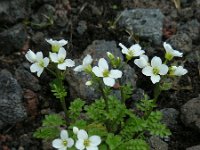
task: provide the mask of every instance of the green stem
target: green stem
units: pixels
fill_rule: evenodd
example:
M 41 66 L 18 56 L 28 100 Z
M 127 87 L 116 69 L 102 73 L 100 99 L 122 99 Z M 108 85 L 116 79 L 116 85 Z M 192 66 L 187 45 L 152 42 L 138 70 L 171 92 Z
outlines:
M 109 112 L 108 101 L 108 99 L 104 91 L 102 83 L 99 82 L 99 88 L 101 92 L 105 103 L 106 111 Z
M 56 73 L 50 69 L 48 68 L 46 68 L 50 73 L 56 77 L 57 77 Z
M 124 91 L 123 87 L 124 88 L 122 85 L 122 79 L 119 79 L 120 86 L 121 100 L 121 101 L 124 105 L 125 103 Z

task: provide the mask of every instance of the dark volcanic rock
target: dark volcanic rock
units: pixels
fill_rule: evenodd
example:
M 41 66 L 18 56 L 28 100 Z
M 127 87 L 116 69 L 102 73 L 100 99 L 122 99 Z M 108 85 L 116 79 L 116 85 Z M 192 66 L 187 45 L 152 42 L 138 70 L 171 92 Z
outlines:
M 23 88 L 27 88 L 30 89 L 34 91 L 36 91 L 40 90 L 39 80 L 31 73 L 25 69 L 23 68 L 25 67 L 18 67 L 20 68 L 16 69 L 15 74 L 15 76 L 18 81 Z
M 15 124 L 15 123 L 23 120 L 26 116 L 27 115 L 24 107 L 22 101 L 22 90 L 16 79 L 13 78 L 11 74 L 11 73 L 6 70 L 2 70 L 0 73 L 0 129 L 4 126 L 8 124 Z
M 151 136 L 149 140 L 149 142 L 151 146 L 151 150 L 168 150 L 168 144 L 161 140 L 159 137 L 155 136 Z
M 163 113 L 163 117 L 162 122 L 166 124 L 169 128 L 175 128 L 177 125 L 177 120 L 179 113 L 176 109 L 172 108 L 165 108 L 160 111 Z
M 19 20 L 22 19 L 24 19 L 27 13 L 26 10 L 27 4 L 26 6 L 27 1 L 25 0 L 1 0 L 0 3 L 0 23 L 14 23 Z
M 198 146 L 193 146 L 186 149 L 187 150 L 200 150 L 200 145 L 196 145 Z
M 193 20 L 191 20 L 184 24 L 185 25 L 180 26 L 179 31 L 177 32 L 184 33 L 188 34 L 191 38 L 191 39 L 195 41 L 198 40 L 199 40 L 200 36 L 200 23 L 195 19 Z
M 192 39 L 185 33 L 180 33 L 175 35 L 174 35 L 170 37 L 167 41 L 169 43 L 177 50 L 185 52 L 189 52 L 192 51 Z
M 94 88 L 90 87 L 88 87 L 85 85 L 86 81 L 90 80 L 90 76 L 87 75 L 83 72 L 77 73 L 72 70 L 71 70 L 69 75 L 66 77 L 69 84 L 71 95 L 72 93 L 72 97 L 79 97 L 84 99 L 93 100 L 97 98 L 99 98 L 100 94 Z M 87 48 L 84 52 L 82 58 L 76 61 L 76 63 L 77 65 L 82 64 L 82 61 L 84 57 L 88 54 L 90 54 L 92 57 L 94 61 L 93 60 L 93 65 L 97 65 L 97 63 L 100 58 L 104 58 L 108 60 L 106 53 L 107 51 L 111 52 L 114 56 L 119 57 L 123 60 L 123 57 L 121 52 L 119 48 L 118 49 L 115 41 L 95 40 L 97 41 L 93 41 L 93 43 L 87 47 Z M 131 83 L 134 89 L 136 86 L 136 77 L 134 69 L 129 66 L 130 65 L 125 64 L 124 67 L 125 68 L 123 73 L 122 80 L 123 83 Z M 116 90 L 117 94 L 118 96 L 119 94 Z
M 200 106 L 200 97 L 196 97 L 198 98 L 194 98 L 190 100 L 185 104 L 181 107 L 181 117 L 182 121 L 185 125 L 198 130 L 200 133 L 200 108 L 199 110 Z
M 23 24 L 18 24 L 14 26 L 13 27 L 3 31 L 3 32 L 0 33 L 0 40 L 1 38 L 0 42 L 1 52 L 4 54 L 9 54 L 15 51 L 16 50 L 18 50 L 22 48 L 27 38 L 27 33 L 25 28 Z
M 161 43 L 162 33 L 163 21 L 164 17 L 162 13 L 159 9 L 134 9 L 130 10 L 125 10 L 119 15 L 121 15 L 119 20 L 118 22 L 120 27 L 124 27 L 129 30 L 133 33 L 137 35 L 141 38 L 146 39 L 149 41 L 155 42 L 153 43 L 155 44 L 159 44 Z

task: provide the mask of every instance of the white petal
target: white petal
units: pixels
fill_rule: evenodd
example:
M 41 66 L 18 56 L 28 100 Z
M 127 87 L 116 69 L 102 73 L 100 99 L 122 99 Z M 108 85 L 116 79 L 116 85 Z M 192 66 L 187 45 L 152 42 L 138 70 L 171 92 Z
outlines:
M 180 57 L 184 56 L 182 55 L 184 54 L 176 50 L 173 50 L 173 56 Z
M 78 150 L 82 150 L 85 149 L 84 142 L 85 141 L 80 139 L 76 142 L 75 146 Z
M 37 71 L 37 75 L 39 78 L 42 73 L 44 69 L 45 68 L 39 68 L 39 70 Z
M 148 58 L 147 56 L 147 61 L 145 57 L 140 57 L 140 59 L 135 59 L 134 62 L 139 68 L 143 68 L 148 65 Z M 146 55 L 145 54 L 145 56 L 146 56 Z
M 83 65 L 90 65 L 91 64 L 93 60 L 91 56 L 92 55 L 87 55 L 83 60 Z
M 60 139 L 55 139 L 54 141 L 53 139 L 52 146 L 52 147 L 57 148 L 62 148 L 63 146 L 63 141 Z
M 170 52 L 173 51 L 173 49 L 170 44 L 169 44 L 165 42 L 163 44 L 164 49 L 165 47 L 166 52 L 172 53 Z
M 115 83 L 115 79 L 108 77 L 104 77 L 103 80 L 105 85 L 112 87 L 113 87 Z
M 145 51 L 143 50 L 135 50 L 134 52 L 134 56 L 139 56 L 145 53 Z
M 58 64 L 57 68 L 58 66 L 58 69 L 62 70 L 66 70 L 66 66 L 67 67 L 65 63 L 61 63 L 63 64 Z
M 60 150 L 67 150 L 67 147 L 66 146 L 62 146 L 64 147 L 57 149 Z
M 159 74 L 162 75 L 166 75 L 169 69 L 167 65 L 163 64 L 159 67 Z
M 158 66 L 162 65 L 162 59 L 161 61 L 160 57 L 154 56 L 151 61 L 151 65 L 154 69 L 154 67 L 158 67 Z
M 58 63 L 58 55 L 55 53 L 51 53 L 50 51 L 49 56 L 50 54 L 50 58 L 53 62 Z
M 93 135 L 95 136 L 92 136 L 88 139 L 90 140 L 92 145 L 97 146 L 101 143 L 101 138 L 99 136 Z
M 82 140 L 87 139 L 88 139 L 88 135 L 86 131 L 81 129 L 82 130 L 79 130 L 77 135 L 78 139 L 84 139 Z
M 58 59 L 65 59 L 66 57 L 66 51 L 62 46 L 59 50 L 58 55 Z
M 98 77 L 103 77 L 103 70 L 96 66 L 92 68 L 92 72 Z
M 103 58 L 100 58 L 98 64 L 98 66 L 104 70 L 109 68 L 108 65 L 107 61 Z
M 174 75 L 180 76 L 184 75 L 188 72 L 186 68 L 185 70 L 182 66 L 179 66 L 179 68 L 178 66 L 174 72 Z
M 62 130 L 60 134 L 61 139 L 64 140 L 68 139 L 68 134 L 67 130 Z
M 122 76 L 122 71 L 118 70 L 111 70 L 109 76 L 110 77 L 116 79 L 123 77 Z
M 65 62 L 64 62 L 67 67 L 74 67 L 75 66 L 75 62 L 74 61 L 70 59 L 66 59 Z
M 83 66 L 81 65 L 80 65 L 74 68 L 75 73 L 76 72 L 80 72 L 84 70 Z
M 150 66 L 146 66 L 146 67 L 142 69 L 142 73 L 147 76 L 152 76 L 153 74 L 152 70 L 153 72 L 153 68 Z
M 73 133 L 76 134 L 78 133 L 79 129 L 77 127 L 73 127 Z
M 69 147 L 69 148 L 73 146 L 74 144 L 74 140 L 71 138 L 70 137 L 67 141 L 67 147 Z
M 31 72 L 33 72 L 33 73 L 38 71 L 39 69 L 39 65 L 38 67 L 37 63 L 35 63 L 31 65 L 30 68 Z
M 49 44 L 53 45 L 55 42 L 51 39 L 48 40 L 47 38 L 46 40 Z
M 25 56 L 28 61 L 32 63 L 36 61 L 36 56 L 34 52 L 30 50 L 26 53 L 26 55 Z
M 129 50 L 127 49 L 129 48 L 125 47 L 122 43 L 119 43 L 119 45 L 122 49 L 122 53 L 125 54 L 127 54 Z
M 59 41 L 58 42 L 60 46 L 64 46 L 64 45 L 68 44 L 68 41 L 67 41 L 63 39 Z
M 158 75 L 152 75 L 151 78 L 151 80 L 153 83 L 154 84 L 160 81 L 160 76 Z
M 47 67 L 49 63 L 49 58 L 45 57 L 43 61 L 44 61 L 44 67 Z
M 139 44 L 135 44 L 133 45 L 129 48 L 130 50 L 139 51 L 141 50 L 141 46 Z
M 90 150 L 98 150 L 98 147 L 94 146 L 96 147 L 92 146 L 90 146 L 85 149 Z
M 39 61 L 43 59 L 43 53 L 42 52 L 38 52 L 37 51 L 36 56 L 37 61 Z

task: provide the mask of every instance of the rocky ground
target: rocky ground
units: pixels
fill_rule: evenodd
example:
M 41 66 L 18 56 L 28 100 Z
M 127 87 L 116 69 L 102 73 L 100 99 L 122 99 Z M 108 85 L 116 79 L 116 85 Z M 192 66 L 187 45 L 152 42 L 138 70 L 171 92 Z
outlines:
M 183 77 L 173 85 L 173 89 L 162 93 L 159 100 L 159 108 L 164 114 L 163 122 L 165 122 L 172 131 L 172 136 L 168 139 L 160 139 L 152 136 L 149 140 L 153 150 L 200 150 L 200 61 L 200 0 L 181 0 L 181 8 L 176 8 L 172 0 L 100 0 L 70 0 L 9 0 L 11 1 L 1 0 L 0 3 L 0 150 L 46 150 L 50 149 L 48 143 L 33 138 L 32 135 L 36 128 L 40 126 L 42 118 L 47 114 L 54 112 L 58 112 L 62 109 L 59 104 L 51 94 L 47 83 L 52 79 L 46 72 L 39 78 L 29 72 L 29 63 L 25 60 L 24 55 L 29 48 L 35 51 L 42 51 L 47 54 L 50 49 L 49 45 L 45 41 L 46 38 L 60 39 L 67 39 L 69 43 L 66 48 L 68 49 L 68 57 L 75 59 L 77 63 L 87 54 L 91 54 L 95 58 L 106 57 L 104 52 L 109 51 L 122 58 L 118 45 L 119 42 L 130 45 L 138 41 L 150 56 L 157 55 L 162 56 L 162 42 L 166 41 L 172 44 L 174 48 L 183 52 L 184 65 L 188 70 L 188 74 Z M 143 90 L 150 94 L 152 85 L 148 79 L 141 75 L 140 70 L 130 62 L 126 67 L 125 73 L 124 82 L 131 82 L 135 89 L 132 100 L 138 100 Z M 98 96 L 92 89 L 87 89 L 84 84 L 88 77 L 83 74 L 76 74 L 66 77 L 66 85 L 70 91 L 69 99 L 76 97 L 80 97 L 88 100 L 88 102 L 94 99 Z

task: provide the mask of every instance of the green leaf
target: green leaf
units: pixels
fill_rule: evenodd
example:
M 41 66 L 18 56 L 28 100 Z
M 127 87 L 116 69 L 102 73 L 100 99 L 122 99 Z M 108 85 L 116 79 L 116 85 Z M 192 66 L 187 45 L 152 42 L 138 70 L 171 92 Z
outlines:
M 149 145 L 146 143 L 147 142 L 141 139 L 132 139 L 127 142 L 125 142 L 116 149 L 117 150 L 150 150 Z
M 67 95 L 66 89 L 65 88 L 63 84 L 63 80 L 58 79 L 54 79 L 50 84 L 51 90 L 54 96 L 58 99 L 63 100 Z
M 83 109 L 83 107 L 85 104 L 85 102 L 79 98 L 76 99 L 72 102 L 70 103 L 69 112 L 69 116 L 68 117 L 72 120 L 70 121 L 74 122 L 79 119 L 81 113 Z
M 45 116 L 45 118 L 42 123 L 42 127 L 38 128 L 34 134 L 34 137 L 48 140 L 51 139 L 53 139 L 59 136 L 60 132 L 60 126 L 65 125 L 65 121 L 64 120 L 60 115 L 55 114 L 51 114 L 47 116 Z
M 127 84 L 123 86 L 122 85 L 124 97 L 125 100 L 129 99 L 132 95 L 133 91 L 132 85 L 129 83 Z
M 116 148 L 121 144 L 122 140 L 122 139 L 119 135 L 115 135 L 110 133 L 111 134 L 108 134 L 106 141 L 107 145 L 108 143 L 109 149 L 110 150 L 114 150 Z

